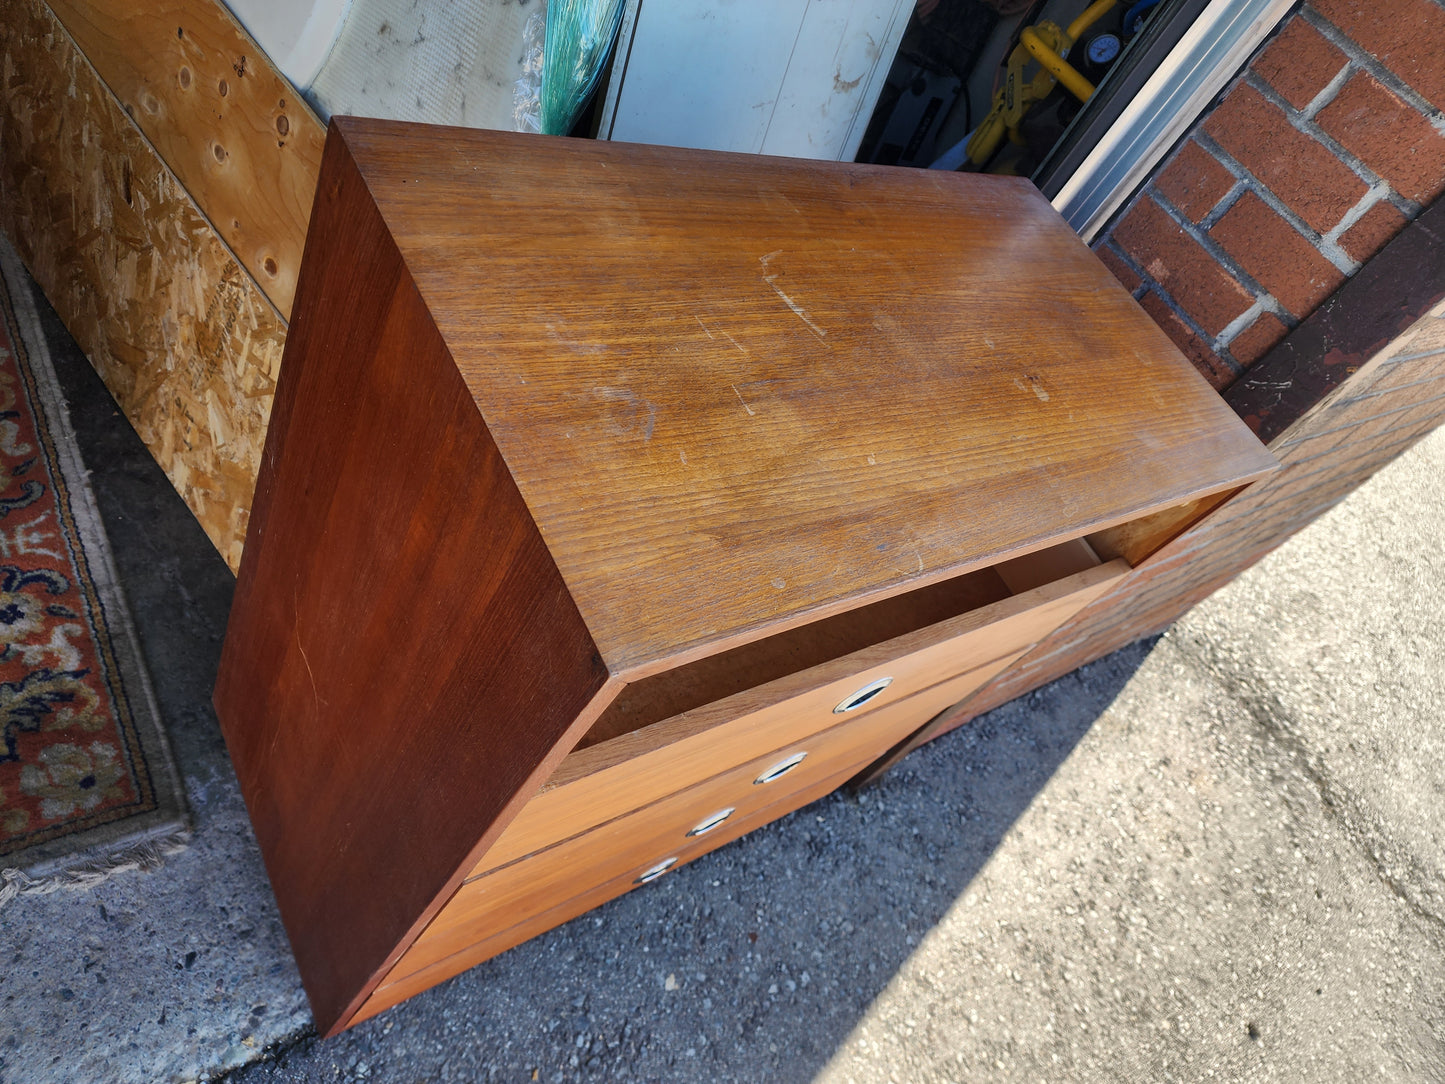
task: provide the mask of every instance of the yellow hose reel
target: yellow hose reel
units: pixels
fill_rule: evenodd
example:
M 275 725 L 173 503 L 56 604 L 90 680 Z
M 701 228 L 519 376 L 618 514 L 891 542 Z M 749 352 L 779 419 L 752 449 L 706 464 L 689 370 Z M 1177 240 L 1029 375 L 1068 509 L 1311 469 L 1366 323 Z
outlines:
M 1019 43 L 1009 56 L 1003 84 L 995 94 L 990 112 L 977 128 L 966 149 L 968 159 L 977 167 L 983 167 L 996 152 L 1006 136 L 1016 143 L 1022 143 L 1019 127 L 1030 108 L 1049 94 L 1057 82 L 1082 103 L 1092 95 L 1096 87 L 1065 59 L 1072 45 L 1097 21 L 1115 7 L 1117 0 L 1096 0 L 1065 28 L 1047 20 L 1023 29 L 1019 35 Z M 1025 81 L 1024 70 L 1031 60 L 1037 62 L 1039 68 L 1032 77 Z

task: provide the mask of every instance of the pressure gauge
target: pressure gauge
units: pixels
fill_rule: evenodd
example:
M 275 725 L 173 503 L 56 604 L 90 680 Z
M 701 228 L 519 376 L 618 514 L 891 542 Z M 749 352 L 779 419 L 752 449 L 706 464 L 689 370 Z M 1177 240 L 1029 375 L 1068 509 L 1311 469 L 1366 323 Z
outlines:
M 1120 40 L 1116 35 L 1105 33 L 1092 38 L 1086 45 L 1086 57 L 1092 65 L 1103 67 L 1113 62 L 1119 54 L 1122 48 Z

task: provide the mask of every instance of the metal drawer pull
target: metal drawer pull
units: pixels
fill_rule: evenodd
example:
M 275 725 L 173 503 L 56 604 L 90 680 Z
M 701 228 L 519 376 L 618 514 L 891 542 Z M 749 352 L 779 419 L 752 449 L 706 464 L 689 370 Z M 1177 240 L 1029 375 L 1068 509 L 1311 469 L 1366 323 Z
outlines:
M 671 868 L 677 861 L 677 857 L 670 857 L 658 863 L 642 873 L 635 879 L 634 884 L 643 884 L 657 879 Z
M 709 832 L 721 825 L 735 812 L 735 807 L 728 807 L 709 816 L 699 823 L 685 834 L 689 837 L 699 836 Z
M 866 685 L 841 701 L 832 711 L 836 714 L 845 713 L 861 706 L 874 698 L 892 683 L 894 679 L 890 676 L 878 679 Z
M 801 763 L 807 755 L 806 750 L 792 755 L 768 769 L 754 780 L 754 786 L 769 783 L 789 773 Z

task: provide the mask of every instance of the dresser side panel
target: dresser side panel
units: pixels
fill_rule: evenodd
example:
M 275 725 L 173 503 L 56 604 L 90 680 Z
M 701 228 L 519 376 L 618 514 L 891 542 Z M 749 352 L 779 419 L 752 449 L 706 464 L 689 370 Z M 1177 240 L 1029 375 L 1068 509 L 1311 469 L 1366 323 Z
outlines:
M 578 737 L 611 689 L 605 667 L 506 468 L 344 146 L 334 134 L 327 147 L 295 311 L 214 700 L 320 1032 L 338 1029 L 455 887 L 464 872 Z

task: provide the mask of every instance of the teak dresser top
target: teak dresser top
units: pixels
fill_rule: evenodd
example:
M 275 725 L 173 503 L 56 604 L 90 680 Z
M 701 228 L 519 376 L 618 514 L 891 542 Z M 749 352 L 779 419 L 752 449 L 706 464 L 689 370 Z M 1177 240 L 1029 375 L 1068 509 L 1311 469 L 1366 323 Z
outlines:
M 612 673 L 637 675 L 777 625 L 933 581 L 1058 538 L 1118 522 L 1199 491 L 1237 485 L 1273 465 L 1271 459 L 1026 180 L 729 155 L 338 118 L 336 125 Z

